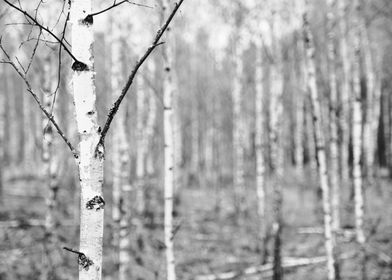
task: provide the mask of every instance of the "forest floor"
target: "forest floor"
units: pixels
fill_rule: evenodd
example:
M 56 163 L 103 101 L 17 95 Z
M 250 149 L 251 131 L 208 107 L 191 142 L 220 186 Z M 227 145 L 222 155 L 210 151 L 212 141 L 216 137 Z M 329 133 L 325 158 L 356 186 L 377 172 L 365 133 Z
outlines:
M 178 192 L 176 218 L 177 232 L 174 239 L 178 279 L 187 280 L 200 280 L 215 279 L 211 276 L 225 276 L 229 279 L 260 279 L 260 274 L 251 272 L 260 266 L 259 242 L 256 192 L 253 184 L 248 184 L 245 199 L 247 207 L 244 214 L 239 215 L 234 208 L 233 194 L 229 185 L 218 189 L 213 187 L 189 187 Z M 43 221 L 45 213 L 44 187 L 41 181 L 29 177 L 16 180 L 9 178 L 6 182 L 0 210 L 0 279 L 38 279 L 43 267 L 49 263 L 55 267 L 55 275 L 52 279 L 76 279 L 77 271 L 77 258 L 72 254 L 62 250 L 63 246 L 78 248 L 78 215 L 69 204 L 76 202 L 75 187 L 69 182 L 61 182 L 70 188 L 59 192 L 61 216 L 66 225 L 59 226 L 58 243 L 52 248 L 45 246 L 47 238 L 41 226 L 29 226 L 28 223 Z M 283 226 L 282 255 L 285 263 L 295 262 L 308 258 L 321 257 L 318 263 L 284 269 L 286 279 L 326 279 L 325 263 L 323 260 L 324 250 L 320 204 L 317 199 L 316 190 L 317 182 L 313 176 L 304 175 L 300 176 L 293 171 L 285 175 L 283 196 Z M 379 180 L 371 187 L 366 188 L 366 218 L 365 223 L 368 240 L 367 279 L 392 280 L 392 202 L 392 183 L 390 179 L 384 178 Z M 165 261 L 163 240 L 162 213 L 163 200 L 159 191 L 154 195 L 159 197 L 152 208 L 156 210 L 154 221 L 143 228 L 134 218 L 131 234 L 133 262 L 130 266 L 131 278 L 137 280 L 164 279 Z M 352 233 L 354 221 L 352 203 L 349 203 L 350 187 L 343 185 L 342 206 L 342 226 L 345 232 L 338 238 L 338 248 L 342 258 L 339 262 L 342 279 L 360 279 L 361 267 L 357 257 L 357 247 Z M 106 225 L 104 247 L 104 279 L 117 279 L 116 268 L 115 248 L 111 243 L 110 200 L 105 213 Z M 262 275 L 268 279 L 272 272 L 267 269 Z M 110 187 L 106 189 L 106 197 L 110 197 Z M 270 205 L 270 189 L 267 194 L 267 200 Z M 50 251 L 50 263 L 45 255 Z M 17 221 L 17 225 L 11 225 L 9 221 Z M 153 183 L 149 190 L 156 188 Z

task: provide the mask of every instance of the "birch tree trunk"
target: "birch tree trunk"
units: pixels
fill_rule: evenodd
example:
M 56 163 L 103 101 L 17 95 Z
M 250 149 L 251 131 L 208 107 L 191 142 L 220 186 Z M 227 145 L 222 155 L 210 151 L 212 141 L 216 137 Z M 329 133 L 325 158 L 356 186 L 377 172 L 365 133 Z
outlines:
M 87 17 L 91 12 L 91 0 L 74 0 L 72 6 L 71 14 L 72 30 L 72 52 L 79 62 L 73 62 L 72 69 L 74 70 L 73 79 L 73 94 L 79 142 L 80 155 L 77 159 L 78 164 L 81 189 L 80 232 L 80 247 L 79 251 L 85 255 L 79 255 L 79 280 L 100 280 L 102 272 L 102 255 L 104 203 L 102 191 L 103 177 L 104 149 L 103 144 L 97 147 L 100 137 L 100 129 L 97 122 L 96 97 L 94 75 L 93 38 L 93 32 L 92 27 L 93 21 L 91 17 Z
M 52 249 L 52 245 L 56 243 L 57 234 L 56 233 L 57 229 L 56 228 L 57 222 L 56 215 L 58 204 L 57 197 L 58 187 L 59 189 L 57 174 L 58 170 L 57 165 L 56 150 L 54 138 L 54 131 L 52 126 L 48 119 L 44 114 L 41 118 L 43 135 L 42 150 L 42 156 L 44 175 L 47 194 L 46 200 L 45 227 L 46 236 L 47 236 L 45 247 L 46 253 L 46 262 L 43 266 L 44 271 L 43 272 L 42 279 L 48 279 L 53 268 L 51 262 L 51 257 L 50 253 Z M 54 77 L 53 57 L 49 54 L 44 59 L 43 73 L 43 96 L 42 100 L 45 108 L 48 112 L 54 111 L 55 105 L 53 103 L 54 97 L 54 93 L 56 86 L 56 77 Z
M 349 146 L 350 130 L 348 126 L 350 109 L 349 110 L 350 97 L 350 76 L 349 71 L 350 65 L 348 48 L 347 35 L 346 12 L 345 13 L 346 5 L 346 0 L 338 0 L 338 11 L 339 21 L 338 19 L 340 51 L 342 66 L 342 80 L 340 90 L 340 107 L 339 128 L 341 132 L 340 147 L 339 146 L 340 160 L 341 178 L 341 182 L 347 182 L 349 178 Z
M 137 183 L 136 190 L 136 208 L 138 215 L 142 215 L 145 207 L 144 202 L 145 198 L 144 194 L 144 190 L 145 184 L 144 185 L 145 169 L 145 159 L 147 144 L 147 139 L 145 135 L 145 125 L 144 121 L 145 111 L 145 105 L 146 89 L 144 81 L 144 78 L 141 74 L 138 79 L 138 87 L 136 95 L 136 108 L 137 113 L 136 130 L 137 145 L 136 158 L 136 179 Z
M 241 34 L 241 30 L 238 25 L 235 29 L 234 64 L 233 91 L 232 89 L 233 115 L 233 157 L 234 161 L 233 168 L 233 181 L 235 197 L 235 207 L 236 213 L 242 213 L 244 209 L 243 193 L 244 191 L 244 138 L 243 140 L 244 132 L 244 125 L 242 117 L 242 93 L 241 95 L 242 87 L 243 63 L 243 56 L 244 48 Z
M 282 56 L 280 43 L 281 33 L 280 18 L 278 18 L 277 8 L 281 6 L 276 3 L 271 3 L 271 43 L 273 58 L 270 65 L 270 102 L 269 106 L 270 114 L 270 129 L 271 157 L 271 166 L 275 176 L 275 182 L 273 182 L 273 213 L 272 234 L 274 242 L 273 249 L 274 253 L 273 260 L 273 280 L 279 280 L 283 279 L 283 271 L 281 261 L 281 245 L 282 223 L 282 180 L 284 176 L 284 151 L 282 137 L 283 115 L 283 79 L 282 75 L 283 71 Z
M 376 78 L 374 60 L 370 41 L 368 28 L 364 24 L 361 24 L 362 30 L 363 50 L 363 54 L 365 65 L 366 87 L 366 117 L 364 127 L 364 141 L 363 145 L 365 154 L 366 166 L 366 174 L 369 181 L 373 182 L 375 171 L 375 156 L 376 152 L 377 130 L 374 128 L 377 127 L 379 116 L 379 92 L 376 88 Z
M 305 101 L 304 97 L 304 93 L 306 93 L 306 89 L 305 92 L 300 85 L 303 85 L 301 74 L 301 71 L 297 71 L 300 73 L 296 74 L 297 69 L 294 68 L 293 73 L 295 80 L 295 85 L 299 85 L 299 89 L 296 91 L 295 102 L 295 107 L 296 113 L 295 117 L 296 119 L 295 142 L 295 160 L 296 168 L 299 172 L 300 175 L 303 171 L 304 166 L 304 141 L 303 143 L 304 135 L 304 129 L 305 131 L 304 122 L 304 105 Z M 301 40 L 299 43 L 300 46 L 297 46 L 297 52 L 293 51 L 293 59 L 295 59 L 295 55 L 299 52 L 303 51 Z M 294 67 L 298 67 L 300 69 L 299 65 L 294 65 Z M 299 59 L 302 59 L 301 55 Z
M 266 182 L 265 173 L 266 169 L 264 157 L 266 153 L 265 141 L 263 135 L 265 122 L 264 115 L 263 104 L 265 100 L 263 86 L 263 66 L 262 55 L 263 51 L 261 34 L 254 37 L 254 41 L 256 48 L 256 52 L 255 85 L 256 89 L 255 112 L 256 115 L 255 128 L 256 168 L 256 188 L 258 201 L 257 206 L 260 226 L 259 228 L 261 259 L 261 264 L 265 263 L 266 249 L 265 243 L 266 235 L 266 217 L 265 180 Z
M 163 47 L 164 71 L 163 91 L 164 105 L 164 194 L 165 198 L 164 213 L 164 229 L 166 252 L 166 258 L 167 280 L 176 280 L 173 238 L 173 211 L 175 174 L 175 167 L 174 163 L 175 157 L 174 136 L 173 96 L 173 92 L 174 88 L 173 83 L 172 69 L 173 65 L 173 54 L 171 46 L 172 35 L 172 31 L 169 27 L 165 35 L 167 44 Z M 162 0 L 162 6 L 164 18 L 168 16 L 170 4 L 170 0 Z
M 131 258 L 129 249 L 130 241 L 129 231 L 130 227 L 129 223 L 130 217 L 130 203 L 131 199 L 130 195 L 129 172 L 129 164 L 130 160 L 126 130 L 126 110 L 120 110 L 117 114 L 114 120 L 113 149 L 113 207 L 112 214 L 114 225 L 113 240 L 115 245 L 118 250 L 118 263 L 119 269 L 118 280 L 124 280 L 129 278 L 129 267 Z M 125 37 L 124 33 L 126 26 L 124 22 L 126 17 L 120 12 L 113 15 L 111 20 L 112 26 L 112 34 L 111 54 L 112 58 L 111 75 L 111 88 L 115 100 L 120 95 L 124 81 L 124 72 L 122 68 L 123 63 L 122 48 Z
M 336 0 L 328 0 L 327 22 L 328 42 L 329 79 L 330 97 L 330 121 L 329 119 L 330 139 L 329 143 L 330 147 L 330 182 L 332 186 L 331 191 L 332 221 L 333 230 L 336 232 L 340 227 L 340 186 L 341 182 L 339 179 L 339 167 L 338 134 L 338 93 L 337 88 L 336 65 L 336 52 L 334 44 L 335 38 L 335 29 L 334 31 L 335 20 L 334 13 L 335 15 Z
M 330 191 L 325 146 L 325 138 L 321 121 L 322 115 L 319 96 L 317 88 L 316 79 L 315 56 L 315 52 L 313 40 L 307 16 L 309 9 L 309 0 L 306 0 L 306 7 L 303 15 L 304 25 L 304 38 L 306 54 L 307 82 L 310 95 L 315 134 L 316 150 L 318 162 L 318 170 L 320 183 L 322 190 L 323 201 L 324 223 L 325 245 L 327 259 L 328 279 L 331 280 L 336 279 L 336 265 L 337 265 L 334 254 L 335 248 L 335 238 L 332 229 L 332 222 L 330 198 Z
M 155 126 L 157 117 L 157 101 L 153 91 L 151 89 L 148 95 L 148 115 L 146 123 L 146 136 L 148 143 L 149 147 L 146 161 L 146 172 L 150 175 L 154 173 L 153 150 L 152 151 L 153 143 L 153 139 L 155 130 Z M 155 67 L 154 63 L 151 59 L 148 63 L 148 67 L 150 75 L 153 76 L 155 73 Z
M 362 109 L 361 86 L 361 73 L 360 69 L 361 61 L 361 50 L 362 26 L 363 22 L 361 19 L 361 6 L 359 0 L 355 0 L 354 5 L 355 10 L 354 19 L 355 32 L 354 39 L 354 51 L 353 76 L 353 95 L 352 99 L 353 105 L 353 137 L 352 141 L 353 145 L 353 174 L 354 192 L 355 214 L 356 238 L 360 247 L 362 266 L 362 279 L 365 279 L 365 254 L 364 250 L 365 240 L 365 236 L 363 227 L 364 219 L 364 201 L 363 194 L 362 171 L 361 161 L 362 151 L 362 139 L 363 135 L 362 126 Z
M 6 106 L 5 108 L 6 102 L 6 92 L 8 89 L 8 87 L 4 86 L 2 90 L 0 92 L 0 203 L 4 202 L 3 201 L 3 193 L 4 189 L 3 180 L 3 176 L 5 164 L 5 122 Z M 4 69 L 5 65 L 1 65 L 3 66 L 0 66 L 0 79 L 5 80 L 6 78 Z

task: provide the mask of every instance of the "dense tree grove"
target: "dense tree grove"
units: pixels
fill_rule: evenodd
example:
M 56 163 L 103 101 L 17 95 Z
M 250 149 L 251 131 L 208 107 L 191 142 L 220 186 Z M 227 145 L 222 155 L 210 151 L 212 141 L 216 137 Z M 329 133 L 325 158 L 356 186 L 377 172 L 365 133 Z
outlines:
M 99 0 L 0 0 L 0 279 L 75 279 L 86 280 L 115 279 L 192 279 L 203 280 L 236 279 L 392 279 L 392 186 L 392 57 L 389 51 L 392 44 L 392 5 L 389 0 L 236 0 L 224 1 L 202 0 Z

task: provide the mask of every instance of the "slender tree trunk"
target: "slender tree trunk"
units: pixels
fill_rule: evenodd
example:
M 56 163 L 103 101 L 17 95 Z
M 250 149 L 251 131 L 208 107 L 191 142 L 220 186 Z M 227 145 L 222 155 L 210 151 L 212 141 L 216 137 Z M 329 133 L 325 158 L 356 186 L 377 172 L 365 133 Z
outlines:
M 6 101 L 6 92 L 8 89 L 8 87 L 3 87 L 3 88 L 0 92 L 0 203 L 2 203 L 4 198 L 3 196 L 4 194 L 4 184 L 3 179 L 5 164 L 5 129 L 6 129 L 5 125 L 6 109 L 5 105 Z M 0 77 L 4 82 L 6 78 L 4 69 L 5 65 L 1 65 L 3 66 L 0 66 Z
M 235 207 L 236 213 L 242 213 L 244 209 L 244 199 L 243 195 L 244 189 L 244 134 L 244 127 L 242 107 L 242 89 L 243 63 L 243 56 L 244 48 L 242 40 L 240 27 L 236 27 L 236 32 L 234 60 L 234 71 L 232 95 L 233 105 L 233 157 L 234 161 L 233 168 L 233 182 L 235 197 Z
M 47 193 L 46 204 L 45 228 L 47 239 L 45 246 L 47 254 L 47 262 L 44 266 L 43 277 L 42 279 L 48 279 L 53 268 L 51 262 L 51 257 L 50 253 L 52 249 L 52 245 L 56 243 L 57 234 L 56 233 L 57 229 L 56 228 L 57 222 L 56 215 L 58 204 L 57 197 L 58 187 L 59 189 L 57 174 L 58 170 L 57 165 L 55 141 L 54 140 L 54 132 L 51 124 L 45 115 L 43 115 L 41 120 L 42 124 L 43 137 L 42 150 L 42 156 L 44 175 Z M 50 112 L 55 109 L 55 104 L 53 104 L 56 79 L 54 76 L 53 57 L 49 54 L 44 58 L 43 89 L 43 104 L 46 110 Z
M 355 10 L 354 21 L 355 25 L 354 46 L 354 52 L 355 52 L 353 68 L 353 95 L 352 99 L 353 105 L 353 133 L 352 131 L 353 139 L 352 138 L 353 146 L 353 175 L 354 191 L 355 213 L 356 238 L 360 247 L 362 266 L 362 279 L 366 279 L 365 262 L 365 254 L 364 250 L 365 240 L 365 236 L 363 227 L 364 219 L 364 200 L 363 193 L 362 170 L 361 162 L 362 150 L 362 139 L 363 135 L 362 126 L 362 109 L 361 86 L 361 73 L 360 69 L 361 61 L 361 50 L 362 26 L 363 22 L 361 19 L 361 6 L 359 0 L 355 0 L 354 5 Z
M 350 64 L 348 48 L 347 35 L 346 12 L 345 13 L 346 5 L 346 0 L 338 0 L 338 13 L 339 17 L 338 24 L 340 37 L 339 39 L 340 47 L 340 51 L 342 66 L 342 80 L 340 90 L 340 108 L 339 127 L 341 134 L 340 145 L 339 150 L 340 158 L 341 182 L 347 182 L 349 178 L 349 146 L 350 130 L 348 125 L 349 121 L 350 107 L 349 105 L 350 101 L 350 77 L 349 70 Z
M 173 213 L 175 173 L 174 134 L 173 97 L 173 91 L 174 89 L 172 72 L 173 62 L 173 54 L 170 42 L 172 39 L 172 31 L 168 29 L 165 36 L 168 43 L 163 46 L 164 72 L 163 97 L 164 95 L 164 194 L 165 198 L 164 213 L 164 229 L 166 253 L 166 258 L 167 280 L 176 280 L 174 251 L 173 244 Z M 165 19 L 168 15 L 170 4 L 170 0 L 163 0 L 163 14 Z
M 264 133 L 264 127 L 265 123 L 263 105 L 265 100 L 263 86 L 263 67 L 262 54 L 263 52 L 261 34 L 259 36 L 255 36 L 256 53 L 255 84 L 256 89 L 255 112 L 256 116 L 255 129 L 256 163 L 256 188 L 258 201 L 257 206 L 260 226 L 259 231 L 260 240 L 259 241 L 261 256 L 261 264 L 265 263 L 266 249 L 265 243 L 266 237 L 266 225 L 267 227 L 266 214 L 265 183 L 266 179 L 265 176 L 266 166 L 264 158 L 266 151 Z
M 126 110 L 120 110 L 117 114 L 114 120 L 113 147 L 113 160 L 112 164 L 113 172 L 113 202 L 112 215 L 114 224 L 113 231 L 113 238 L 114 244 L 118 250 L 118 279 L 121 280 L 129 279 L 130 263 L 131 258 L 129 249 L 130 241 L 129 231 L 130 227 L 129 223 L 130 217 L 130 206 L 131 199 L 130 192 L 131 190 L 129 182 L 129 164 L 130 160 L 129 149 L 126 130 Z M 111 89 L 114 95 L 114 99 L 118 97 L 121 91 L 124 80 L 122 48 L 123 48 L 124 32 L 127 26 L 124 24 L 125 16 L 120 12 L 112 16 L 111 22 L 112 24 L 112 33 L 111 54 L 112 58 L 111 75 Z
M 155 130 L 155 126 L 157 117 L 157 102 L 156 97 L 154 93 L 151 89 L 148 95 L 148 116 L 147 118 L 145 131 L 147 140 L 148 142 L 149 148 L 147 152 L 146 167 L 146 172 L 150 175 L 154 173 L 153 152 L 153 139 Z M 151 59 L 148 63 L 149 73 L 153 76 L 155 72 L 155 67 L 152 60 Z
M 104 147 L 101 145 L 97 146 L 100 138 L 100 129 L 97 122 L 96 97 L 94 75 L 93 39 L 92 18 L 87 16 L 91 13 L 91 0 L 74 0 L 72 6 L 71 14 L 72 30 L 72 51 L 74 55 L 80 62 L 74 62 L 72 66 L 74 71 L 73 78 L 73 94 L 79 142 L 80 155 L 77 159 L 81 189 L 80 232 L 80 247 L 79 251 L 85 255 L 79 255 L 79 266 L 80 264 L 79 277 L 80 280 L 100 280 L 102 273 L 102 255 L 104 204 L 102 189 L 103 179 Z
M 336 279 L 336 266 L 337 264 L 335 258 L 335 238 L 332 229 L 332 222 L 330 198 L 330 189 L 328 176 L 326 155 L 325 138 L 321 121 L 322 115 L 319 96 L 316 81 L 315 56 L 315 52 L 313 40 L 307 16 L 307 12 L 309 11 L 309 0 L 307 0 L 305 11 L 303 15 L 304 25 L 304 37 L 306 54 L 307 70 L 307 82 L 310 93 L 312 114 L 315 132 L 316 150 L 318 162 L 318 170 L 320 183 L 322 190 L 323 202 L 324 222 L 325 246 L 327 258 L 328 278 L 330 280 Z
M 370 41 L 368 28 L 364 24 L 361 24 L 362 30 L 363 49 L 363 53 L 365 65 L 366 87 L 366 117 L 364 125 L 364 141 L 363 146 L 365 154 L 366 172 L 367 177 L 370 182 L 373 182 L 374 177 L 375 173 L 375 157 L 376 151 L 377 131 L 374 131 L 374 126 L 377 126 L 379 114 L 379 102 L 378 91 L 376 88 L 376 81 L 375 68 L 371 45 Z
M 142 215 L 145 207 L 144 203 L 145 197 L 144 193 L 145 181 L 145 159 L 147 144 L 147 139 L 145 133 L 145 123 L 144 119 L 145 113 L 145 105 L 146 89 L 144 81 L 144 76 L 140 75 L 138 80 L 137 99 L 137 109 L 136 136 L 137 140 L 136 163 L 136 179 L 137 183 L 136 190 L 136 208 L 138 215 Z
M 295 139 L 294 137 L 295 145 L 295 163 L 297 171 L 302 174 L 304 166 L 304 148 L 303 144 L 304 134 L 304 95 L 305 91 L 300 87 L 296 90 L 295 101 L 295 106 L 296 114 L 295 116 L 296 122 Z M 296 74 L 296 69 L 294 68 L 298 65 L 294 65 L 293 74 L 295 78 L 296 85 L 300 85 L 303 84 L 301 80 L 301 74 Z M 296 54 L 303 49 L 297 46 L 297 52 L 293 51 L 293 60 Z
M 340 227 L 340 193 L 341 195 L 340 186 L 341 182 L 339 179 L 339 172 L 338 127 L 338 96 L 336 70 L 336 52 L 334 44 L 335 38 L 335 29 L 334 31 L 335 20 L 334 13 L 335 15 L 336 0 L 328 0 L 328 10 L 327 15 L 328 27 L 328 49 L 329 71 L 330 104 L 330 118 L 329 122 L 330 136 L 331 138 L 329 142 L 330 156 L 330 173 L 331 195 L 333 230 L 336 232 Z
M 199 141 L 199 118 L 198 101 L 196 96 L 195 95 L 194 102 L 195 104 L 193 105 L 192 116 L 192 122 L 191 126 L 192 132 L 192 140 L 191 138 L 192 144 L 192 158 L 191 156 L 192 164 L 191 162 L 192 175 L 197 186 L 200 186 L 199 177 L 200 152 Z
M 273 213 L 272 234 L 274 242 L 273 249 L 274 253 L 273 260 L 273 280 L 279 280 L 283 279 L 283 272 L 281 260 L 281 250 L 282 218 L 282 204 L 283 200 L 282 191 L 282 180 L 284 176 L 284 152 L 282 135 L 283 119 L 283 71 L 282 56 L 280 44 L 281 33 L 280 18 L 278 18 L 277 7 L 281 6 L 273 2 L 272 6 L 271 23 L 271 38 L 273 54 L 274 59 L 271 63 L 270 68 L 270 108 L 270 129 L 271 157 L 271 166 L 275 176 L 275 182 L 273 182 Z

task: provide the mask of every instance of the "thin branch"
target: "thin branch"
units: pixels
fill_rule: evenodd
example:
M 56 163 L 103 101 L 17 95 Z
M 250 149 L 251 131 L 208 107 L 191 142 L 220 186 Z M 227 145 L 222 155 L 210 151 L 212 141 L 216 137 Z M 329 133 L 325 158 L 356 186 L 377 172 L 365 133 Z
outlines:
M 33 21 L 36 26 L 50 34 L 64 49 L 72 58 L 75 62 L 77 62 L 81 63 L 72 53 L 66 46 L 63 41 L 65 40 L 63 39 L 61 39 L 56 36 L 49 28 L 44 26 L 41 24 L 32 16 L 27 12 L 21 8 L 14 5 L 9 1 L 8 0 L 4 0 L 4 2 L 21 13 L 25 15 L 26 19 L 29 20 Z
M 27 79 L 25 74 L 17 67 L 15 63 L 11 60 L 9 55 L 4 48 L 1 42 L 1 37 L 0 39 L 0 48 L 5 55 L 7 57 L 8 61 L 3 60 L 1 63 L 5 63 L 11 65 L 17 73 L 23 80 L 27 88 L 27 90 L 32 96 L 38 105 L 41 110 L 46 116 L 54 126 L 58 133 L 67 145 L 75 158 L 78 158 L 78 153 L 66 136 L 55 120 L 53 115 L 46 110 L 40 101 L 37 95 L 33 90 L 28 80 Z
M 128 0 L 124 0 L 117 3 L 115 2 L 114 1 L 113 5 L 106 8 L 105 9 L 98 12 L 87 15 L 90 17 L 93 17 L 97 15 L 101 14 L 116 7 L 122 5 L 120 4 L 127 3 L 132 4 L 138 6 L 150 8 L 153 8 L 150 6 L 146 5 L 132 2 Z
M 168 17 L 166 21 L 163 25 L 158 31 L 150 47 L 146 51 L 145 53 L 137 62 L 128 78 L 128 79 L 118 98 L 112 106 L 110 110 L 104 126 L 102 130 L 100 139 L 98 143 L 97 147 L 104 144 L 105 137 L 109 129 L 114 117 L 116 114 L 121 104 L 129 89 L 132 84 L 135 77 L 139 69 L 149 56 L 155 48 L 164 42 L 159 42 L 162 36 L 167 29 L 170 23 L 174 17 L 179 8 L 185 0 L 180 0 L 175 6 L 169 17 Z
M 37 50 L 39 45 L 40 39 L 42 33 L 42 29 L 40 29 L 40 31 L 34 47 L 31 55 L 29 63 L 26 70 L 26 75 L 29 70 L 31 66 L 35 56 Z

